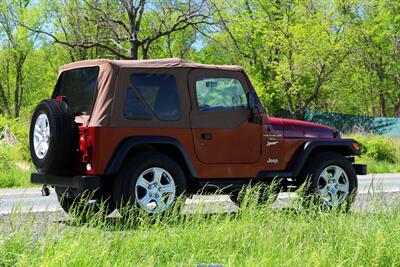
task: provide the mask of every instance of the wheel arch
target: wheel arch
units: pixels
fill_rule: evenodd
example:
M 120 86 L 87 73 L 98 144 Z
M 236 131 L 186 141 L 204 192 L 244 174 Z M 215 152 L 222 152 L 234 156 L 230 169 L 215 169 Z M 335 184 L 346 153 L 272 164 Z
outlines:
M 192 178 L 196 177 L 196 173 L 190 158 L 181 143 L 175 138 L 163 136 L 137 136 L 133 137 L 130 137 L 123 140 L 114 153 L 112 158 L 106 169 L 105 174 L 114 174 L 118 172 L 126 160 L 141 153 L 152 151 L 159 152 L 168 155 L 178 163 L 184 172 L 186 176 Z
M 308 161 L 316 155 L 320 153 L 329 151 L 334 152 L 346 156 L 360 155 L 360 150 L 356 150 L 356 148 L 352 145 L 357 142 L 353 140 L 311 140 L 306 142 L 299 152 L 298 152 L 293 164 L 292 171 L 293 177 L 298 177 L 303 169 L 306 165 Z

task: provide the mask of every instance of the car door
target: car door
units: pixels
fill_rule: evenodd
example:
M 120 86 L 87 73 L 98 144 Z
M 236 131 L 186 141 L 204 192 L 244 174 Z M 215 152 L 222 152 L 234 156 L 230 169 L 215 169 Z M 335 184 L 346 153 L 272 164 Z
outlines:
M 258 162 L 261 154 L 261 125 L 258 123 L 250 122 L 250 111 L 248 107 L 246 94 L 250 91 L 242 71 L 229 71 L 209 69 L 197 69 L 190 72 L 189 77 L 189 81 L 192 103 L 192 109 L 190 115 L 194 145 L 196 154 L 199 160 L 204 163 L 226 164 L 227 163 L 240 163 L 245 164 Z

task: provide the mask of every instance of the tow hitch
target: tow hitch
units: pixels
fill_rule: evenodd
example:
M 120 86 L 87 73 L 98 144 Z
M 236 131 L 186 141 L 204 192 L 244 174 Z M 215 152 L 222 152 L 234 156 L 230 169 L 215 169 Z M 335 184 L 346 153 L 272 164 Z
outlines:
M 48 196 L 50 195 L 50 191 L 48 187 L 46 186 L 48 185 L 43 185 L 42 189 L 41 190 L 42 196 Z

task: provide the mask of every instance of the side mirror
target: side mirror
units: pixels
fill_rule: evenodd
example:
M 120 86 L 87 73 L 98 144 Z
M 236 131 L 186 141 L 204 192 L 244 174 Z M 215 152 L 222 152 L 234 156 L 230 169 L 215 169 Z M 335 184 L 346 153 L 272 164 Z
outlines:
M 256 93 L 251 91 L 247 94 L 248 106 L 250 110 L 250 116 L 249 121 L 253 123 L 260 124 L 262 121 L 260 114 L 260 111 L 258 105 L 258 98 L 256 94 Z

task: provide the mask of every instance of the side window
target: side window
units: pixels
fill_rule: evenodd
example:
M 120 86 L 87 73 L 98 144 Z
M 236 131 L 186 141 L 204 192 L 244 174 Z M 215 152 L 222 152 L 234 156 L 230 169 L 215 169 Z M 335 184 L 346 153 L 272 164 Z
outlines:
M 245 91 L 240 81 L 236 79 L 232 78 L 201 78 L 196 81 L 196 93 L 198 105 L 201 111 L 213 110 L 217 110 L 240 109 L 247 108 L 247 100 Z
M 177 85 L 175 77 L 171 74 L 151 73 L 135 73 L 130 75 L 130 80 L 135 93 L 143 99 L 146 105 L 155 115 L 159 120 L 170 121 L 174 121 L 179 120 L 181 116 L 179 99 Z
M 124 109 L 124 116 L 129 119 L 151 119 L 152 115 L 148 112 L 143 104 L 132 88 L 128 88 L 126 95 Z

